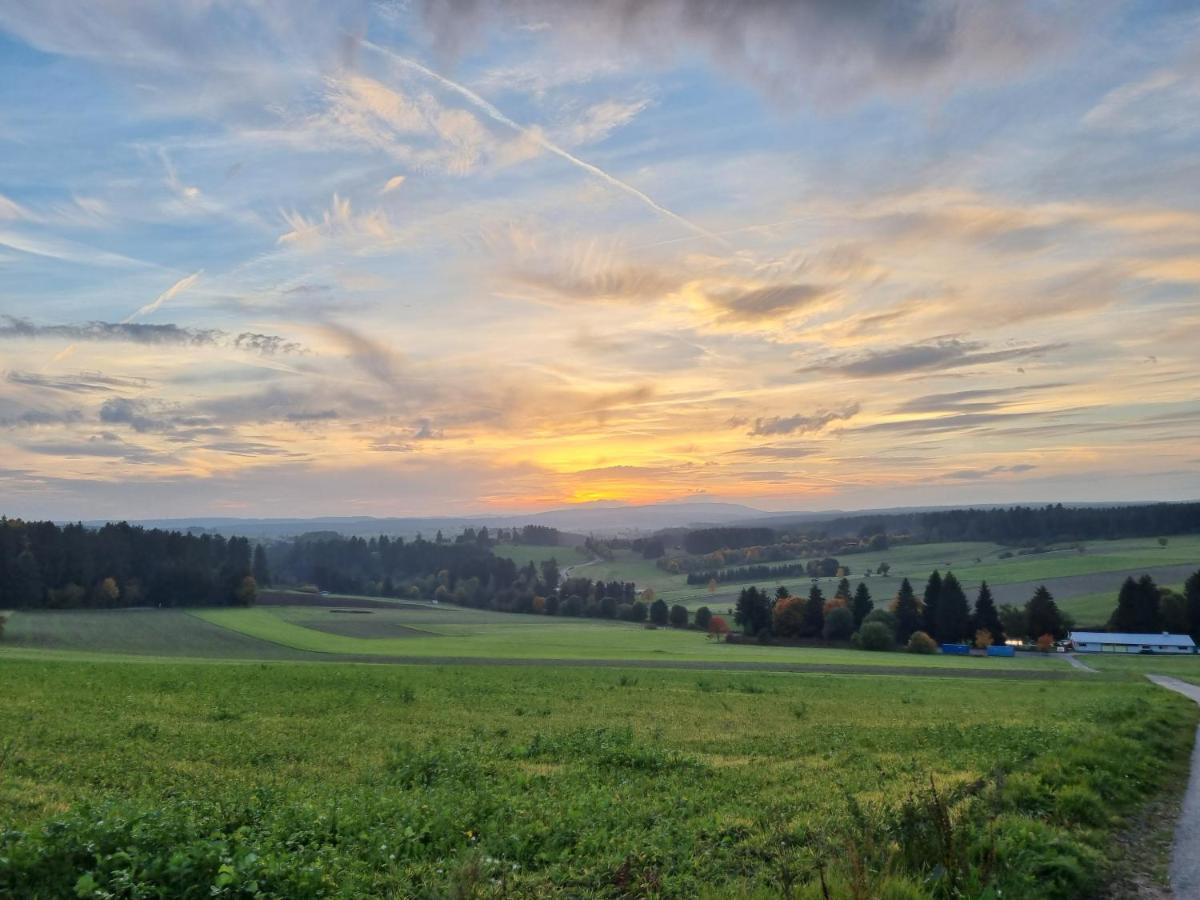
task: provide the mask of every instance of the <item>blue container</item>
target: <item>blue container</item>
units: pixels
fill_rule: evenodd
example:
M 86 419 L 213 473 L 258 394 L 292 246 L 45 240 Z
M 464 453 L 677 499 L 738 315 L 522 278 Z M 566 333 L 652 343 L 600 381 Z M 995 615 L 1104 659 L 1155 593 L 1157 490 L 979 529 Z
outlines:
M 941 644 L 941 650 L 943 654 L 956 655 L 970 655 L 970 645 L 962 644 Z
M 1002 645 L 997 645 L 987 647 L 986 655 L 990 657 L 1015 657 L 1015 650 L 1012 646 Z

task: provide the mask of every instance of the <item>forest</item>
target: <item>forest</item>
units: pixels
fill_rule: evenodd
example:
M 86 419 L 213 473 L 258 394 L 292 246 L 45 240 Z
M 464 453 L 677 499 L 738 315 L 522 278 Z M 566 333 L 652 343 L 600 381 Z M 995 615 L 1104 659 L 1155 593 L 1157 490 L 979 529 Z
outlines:
M 47 609 L 159 606 L 243 605 L 253 604 L 258 586 L 271 583 L 262 547 L 253 548 L 245 538 L 149 529 L 119 523 L 91 529 L 80 524 L 58 525 L 52 522 L 31 522 L 0 518 L 0 609 Z

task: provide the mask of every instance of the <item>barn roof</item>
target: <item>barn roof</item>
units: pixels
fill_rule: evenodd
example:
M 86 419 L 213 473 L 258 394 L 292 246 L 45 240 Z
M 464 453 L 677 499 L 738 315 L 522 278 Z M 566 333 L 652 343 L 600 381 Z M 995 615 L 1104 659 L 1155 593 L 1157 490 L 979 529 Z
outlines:
M 1093 643 L 1130 645 L 1134 644 L 1144 645 L 1192 647 L 1196 644 L 1188 634 L 1141 633 L 1078 632 L 1070 632 L 1070 639 L 1077 643 Z

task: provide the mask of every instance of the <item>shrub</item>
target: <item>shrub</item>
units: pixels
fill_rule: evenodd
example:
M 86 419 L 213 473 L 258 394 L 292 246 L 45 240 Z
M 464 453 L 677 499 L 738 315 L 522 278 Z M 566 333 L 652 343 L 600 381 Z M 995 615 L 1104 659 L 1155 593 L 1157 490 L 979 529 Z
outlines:
M 897 627 L 897 618 L 893 613 L 885 609 L 879 608 L 875 608 L 863 618 L 863 625 L 870 623 L 883 623 L 894 635 Z
M 934 654 L 938 652 L 938 645 L 930 635 L 923 631 L 916 631 L 911 635 L 906 648 L 908 652 L 916 654 L 929 655 Z
M 976 629 L 974 640 L 975 646 L 984 649 L 986 649 L 994 644 L 994 638 L 991 631 L 985 628 Z
M 1036 644 L 1038 650 L 1044 653 L 1051 652 L 1054 648 L 1054 635 L 1047 633 L 1040 636 L 1037 640 Z
M 697 628 L 704 631 L 708 631 L 713 614 L 707 605 L 698 609 L 695 614 L 694 623 Z
M 852 611 L 843 605 L 830 610 L 825 619 L 823 630 L 823 635 L 826 640 L 847 640 L 854 631 L 854 617 Z
M 9 617 L 9 613 L 5 612 L 0 612 L 0 639 L 3 639 L 5 628 Z
M 644 622 L 647 618 L 648 611 L 645 602 L 635 600 L 631 605 L 630 616 L 630 620 L 636 622 Z
M 887 625 L 879 621 L 865 622 L 858 633 L 862 649 L 870 651 L 885 651 L 893 649 L 894 643 L 894 633 Z
M 618 606 L 617 613 L 617 618 L 623 621 L 632 621 L 632 604 L 628 603 L 623 603 Z
M 670 625 L 677 628 L 686 628 L 689 620 L 689 614 L 687 608 L 680 604 L 675 604 L 670 608 L 669 619 Z
M 660 626 L 668 624 L 669 610 L 667 605 L 661 598 L 655 600 L 650 607 L 650 619 L 653 624 Z

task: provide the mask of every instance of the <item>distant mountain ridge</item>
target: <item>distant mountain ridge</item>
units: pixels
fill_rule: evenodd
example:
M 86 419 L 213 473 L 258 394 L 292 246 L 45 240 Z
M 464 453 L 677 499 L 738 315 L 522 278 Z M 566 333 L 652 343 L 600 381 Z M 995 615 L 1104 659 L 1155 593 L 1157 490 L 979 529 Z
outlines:
M 544 525 L 564 531 L 568 543 L 580 543 L 587 533 L 605 537 L 645 534 L 666 529 L 729 525 L 784 527 L 835 520 L 862 519 L 961 509 L 994 509 L 1016 506 L 1045 507 L 1047 502 L 926 506 L 852 510 L 789 511 L 771 512 L 737 503 L 688 501 L 638 505 L 624 505 L 600 502 L 527 514 L 504 513 L 462 516 L 420 517 L 329 516 L 311 517 L 252 518 L 205 516 L 127 520 L 140 526 L 184 531 L 197 530 L 255 538 L 285 538 L 316 531 L 332 531 L 348 536 L 374 536 L 382 534 L 410 538 L 420 534 L 431 539 L 440 529 L 448 538 L 468 527 L 508 528 L 526 525 Z M 1141 504 L 1117 502 L 1081 502 L 1063 505 L 1075 508 L 1133 506 Z M 87 525 L 100 525 L 109 520 L 85 521 Z

